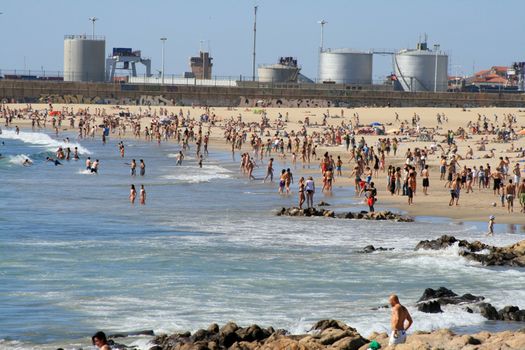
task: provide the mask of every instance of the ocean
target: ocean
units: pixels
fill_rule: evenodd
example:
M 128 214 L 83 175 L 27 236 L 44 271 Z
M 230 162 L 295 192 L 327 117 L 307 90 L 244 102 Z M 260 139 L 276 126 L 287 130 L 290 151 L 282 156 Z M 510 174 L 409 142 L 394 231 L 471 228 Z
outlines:
M 0 136 L 0 277 L 0 349 L 24 349 L 89 348 L 89 337 L 98 329 L 110 333 L 150 329 L 157 333 L 199 329 L 215 322 L 221 324 L 231 320 L 241 325 L 257 324 L 287 329 L 295 333 L 307 331 L 315 321 L 326 318 L 341 319 L 366 336 L 373 331 L 388 331 L 390 310 L 376 307 L 386 305 L 389 294 L 396 293 L 414 316 L 414 331 L 450 327 L 458 331 L 498 330 L 516 328 L 516 324 L 488 321 L 457 306 L 445 307 L 443 314 L 423 314 L 413 306 L 426 288 L 445 286 L 459 294 L 468 293 L 485 296 L 494 306 L 516 305 L 525 309 L 525 273 L 520 269 L 482 267 L 459 256 L 457 246 L 443 251 L 413 251 L 414 246 L 422 239 L 433 239 L 445 234 L 502 246 L 525 239 L 523 227 L 498 225 L 495 237 L 484 237 L 486 223 L 455 223 L 445 219 L 420 218 L 414 223 L 378 222 L 320 218 L 276 217 L 276 209 L 297 204 L 296 189 L 290 197 L 277 195 L 277 183 L 261 183 L 265 167 L 255 168 L 256 182 L 239 175 L 239 159 L 210 145 L 211 153 L 200 170 L 192 150 L 181 166 L 175 166 L 178 144 L 125 140 L 126 156 L 120 159 L 116 138 L 112 136 L 105 146 L 98 140 L 76 140 L 74 134 L 63 134 L 59 137 L 41 132 L 3 130 Z M 350 188 L 341 188 L 336 181 L 334 195 L 326 198 L 319 192 L 314 201 L 324 200 L 337 206 L 339 211 L 363 209 Z M 60 145 L 79 148 L 81 161 L 63 161 L 60 167 L 45 161 Z M 144 185 L 147 192 L 147 205 L 129 204 L 129 184 Z M 146 160 L 146 176 L 131 178 L 128 164 L 132 158 Z M 83 169 L 86 156 L 100 160 L 99 175 L 93 175 Z M 357 251 L 370 244 L 394 250 L 362 255 Z M 147 349 L 147 338 L 137 337 L 128 341 Z M 29 157 L 34 165 L 27 167 L 21 165 Z M 301 168 L 293 169 L 297 180 L 301 175 Z M 276 163 L 276 170 L 292 165 Z M 63 140 L 66 136 L 72 140 L 66 145 Z

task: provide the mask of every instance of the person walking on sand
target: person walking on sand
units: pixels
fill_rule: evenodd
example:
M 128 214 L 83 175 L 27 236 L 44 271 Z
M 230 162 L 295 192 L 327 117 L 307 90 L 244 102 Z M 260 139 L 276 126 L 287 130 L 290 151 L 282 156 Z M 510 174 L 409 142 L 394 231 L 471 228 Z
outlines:
M 520 203 L 522 207 L 521 212 L 525 213 L 525 179 L 523 179 L 521 184 L 519 185 L 517 193 L 519 197 Z
M 402 344 L 406 342 L 406 331 L 410 328 L 413 323 L 411 316 L 406 308 L 401 304 L 397 295 L 394 294 L 389 297 L 389 303 L 392 307 L 391 322 L 391 329 L 392 329 L 389 340 L 389 345 L 394 346 L 398 344 Z
M 99 331 L 92 336 L 92 344 L 101 350 L 111 350 L 111 348 L 108 343 L 106 336 L 104 332 Z
M 489 218 L 488 227 L 488 231 L 487 235 L 492 236 L 494 234 L 494 230 L 495 216 L 493 215 L 492 214 Z
M 307 208 L 312 208 L 314 207 L 313 203 L 313 199 L 315 192 L 315 184 L 313 179 L 312 176 L 309 176 L 305 183 L 306 197 L 307 204 Z
M 137 193 L 136 192 L 135 186 L 136 185 L 132 184 L 130 190 L 129 199 L 131 204 L 134 204 L 136 197 Z
M 505 194 L 505 198 L 507 202 L 507 208 L 509 213 L 513 212 L 514 202 L 514 200 L 516 192 L 515 186 L 512 179 L 510 179 L 504 189 Z
M 423 170 L 422 171 L 422 178 L 423 192 L 425 196 L 428 195 L 429 179 L 429 169 L 428 171 L 429 166 L 427 165 L 425 165 Z
M 139 196 L 139 200 L 141 205 L 145 205 L 146 201 L 146 192 L 144 186 L 145 185 L 141 185 L 141 188 Z

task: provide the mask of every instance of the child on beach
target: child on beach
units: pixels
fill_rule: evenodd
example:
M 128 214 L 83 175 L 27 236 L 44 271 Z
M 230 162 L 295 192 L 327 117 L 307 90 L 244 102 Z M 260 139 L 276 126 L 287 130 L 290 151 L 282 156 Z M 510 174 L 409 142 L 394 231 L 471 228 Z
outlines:
M 489 218 L 488 227 L 488 231 L 487 235 L 488 235 L 492 236 L 494 233 L 494 228 L 495 216 L 493 215 L 492 214 Z

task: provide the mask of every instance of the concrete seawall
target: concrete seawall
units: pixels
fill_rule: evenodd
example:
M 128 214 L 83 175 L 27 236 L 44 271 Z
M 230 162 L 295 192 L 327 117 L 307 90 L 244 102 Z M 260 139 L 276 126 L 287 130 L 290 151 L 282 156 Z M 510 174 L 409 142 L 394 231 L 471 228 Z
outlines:
M 126 84 L 36 81 L 0 80 L 0 98 L 5 101 L 33 102 L 49 100 L 56 103 L 96 103 L 145 104 L 204 105 L 253 107 L 259 100 L 268 106 L 307 107 L 346 106 L 437 107 L 525 107 L 525 94 L 479 93 L 435 93 L 425 92 L 411 93 L 392 91 L 369 90 L 336 86 L 332 87 L 309 88 L 307 84 L 300 88 L 262 87 L 247 87 L 196 86 L 188 85 L 171 86 Z

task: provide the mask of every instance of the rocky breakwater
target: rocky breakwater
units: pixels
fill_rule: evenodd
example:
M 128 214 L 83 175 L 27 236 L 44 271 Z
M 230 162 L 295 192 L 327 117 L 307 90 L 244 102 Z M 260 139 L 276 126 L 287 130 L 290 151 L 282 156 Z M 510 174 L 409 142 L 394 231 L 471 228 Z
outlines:
M 213 323 L 207 330 L 201 329 L 192 334 L 188 332 L 170 335 L 159 335 L 152 340 L 153 346 L 148 350 L 326 350 L 365 350 L 378 348 L 374 341 L 379 344 L 381 349 L 388 349 L 388 333 L 372 333 L 368 339 L 364 338 L 353 328 L 339 321 L 333 320 L 323 320 L 316 323 L 308 334 L 296 335 L 291 335 L 284 330 L 275 330 L 271 328 L 262 328 L 256 325 L 244 328 L 238 326 L 233 322 L 228 323 L 221 328 Z M 485 332 L 469 335 L 458 335 L 447 329 L 430 332 L 421 332 L 417 331 L 408 335 L 407 342 L 396 346 L 396 350 L 440 349 L 453 350 L 468 349 L 485 350 L 525 350 L 525 331 L 492 333 Z
M 368 340 L 363 337 L 353 328 L 339 321 L 333 320 L 323 320 L 316 323 L 312 328 L 309 334 L 297 335 L 290 335 L 286 330 L 276 330 L 271 327 L 267 328 L 262 328 L 256 325 L 243 328 L 232 322 L 228 323 L 221 328 L 216 324 L 212 324 L 206 329 L 201 329 L 192 334 L 189 332 L 170 335 L 161 335 L 154 338 L 152 342 L 154 346 L 149 350 L 272 350 L 276 349 L 319 350 L 323 349 L 340 350 L 358 350 L 367 344 Z
M 427 313 L 443 313 L 441 306 L 448 305 L 457 305 L 463 307 L 467 312 L 472 313 L 477 312 L 489 320 L 498 321 L 508 321 L 525 322 L 525 310 L 520 310 L 519 306 L 506 306 L 498 311 L 493 305 L 484 301 L 486 297 L 473 295 L 469 293 L 460 296 L 445 287 L 441 287 L 435 290 L 431 288 L 427 288 L 416 304 L 419 311 Z
M 452 236 L 444 235 L 436 240 L 430 240 L 420 241 L 415 248 L 417 250 L 421 249 L 434 250 L 444 249 L 456 244 L 461 248 L 460 255 L 470 260 L 479 262 L 486 266 L 502 266 L 525 267 L 525 240 L 521 241 L 509 246 L 503 247 L 498 247 L 485 244 L 479 241 L 469 242 L 465 240 L 459 240 Z
M 443 329 L 430 332 L 425 332 L 417 331 L 407 336 L 407 342 L 396 346 L 395 350 L 525 350 L 525 330 L 513 332 L 508 331 L 495 333 L 483 332 L 472 334 L 467 334 L 459 335 L 447 329 Z M 381 345 L 381 349 L 393 349 L 388 347 L 388 334 L 384 333 L 374 333 L 369 336 L 370 341 L 375 340 Z
M 301 209 L 297 207 L 293 207 L 289 208 L 283 208 L 277 212 L 278 216 L 308 217 L 323 217 L 347 219 L 351 219 L 374 220 L 378 221 L 385 220 L 389 220 L 399 222 L 412 222 L 415 220 L 411 217 L 387 211 L 368 212 L 364 211 L 358 212 L 354 212 L 336 213 L 335 211 L 322 208 L 318 209 L 314 208 Z

